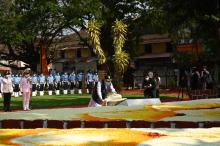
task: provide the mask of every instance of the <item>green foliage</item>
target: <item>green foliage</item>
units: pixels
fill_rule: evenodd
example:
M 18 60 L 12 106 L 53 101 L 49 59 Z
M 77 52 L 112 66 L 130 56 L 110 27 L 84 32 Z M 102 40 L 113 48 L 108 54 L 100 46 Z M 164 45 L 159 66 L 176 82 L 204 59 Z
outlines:
M 48 0 L 50 1 L 42 0 L 39 1 L 35 0 L 18 0 L 16 1 L 9 1 L 7 4 L 7 10 L 4 9 L 5 3 L 0 6 L 0 15 L 1 13 L 0 22 L 0 42 L 8 47 L 9 53 L 3 52 L 7 57 L 5 58 L 8 60 L 19 60 L 31 65 L 29 67 L 36 71 L 36 65 L 39 61 L 40 57 L 39 58 L 40 53 L 38 47 L 43 47 L 48 48 L 52 42 L 52 40 L 60 34 L 65 25 L 63 22 L 63 17 L 60 13 L 60 7 L 57 0 Z
M 126 52 L 121 49 L 123 49 L 126 38 L 127 29 L 127 25 L 123 23 L 123 21 L 116 20 L 114 25 L 112 26 L 113 36 L 113 44 L 115 52 L 115 54 L 113 56 L 113 60 L 115 68 L 115 71 L 121 74 L 123 74 L 126 70 L 129 63 L 129 56 Z
M 192 38 L 196 43 L 198 42 L 206 44 L 207 42 L 211 47 L 212 52 L 218 52 L 219 46 L 220 42 L 219 39 L 220 35 L 219 31 L 220 25 L 219 0 L 207 1 L 203 1 L 197 0 L 189 1 L 181 0 L 177 1 L 169 0 L 149 0 L 149 6 L 152 12 L 151 16 L 156 19 L 152 22 L 160 23 L 158 25 L 165 31 L 169 32 L 174 41 L 178 42 L 177 41 L 181 39 L 187 39 Z M 219 54 L 215 54 L 214 58 L 218 58 Z
M 101 64 L 102 64 L 106 62 L 106 58 L 104 52 L 101 47 L 100 40 L 100 30 L 101 24 L 94 20 L 90 20 L 92 21 L 89 21 L 88 25 L 87 32 L 89 36 L 90 44 L 92 45 L 93 49 L 93 51 L 99 58 L 98 62 Z

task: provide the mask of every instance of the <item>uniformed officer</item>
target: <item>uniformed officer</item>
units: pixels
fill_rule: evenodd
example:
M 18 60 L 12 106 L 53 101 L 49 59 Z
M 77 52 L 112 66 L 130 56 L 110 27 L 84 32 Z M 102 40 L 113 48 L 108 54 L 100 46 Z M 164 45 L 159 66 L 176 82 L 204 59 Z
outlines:
M 49 87 L 48 91 L 49 95 L 52 95 L 52 92 L 54 88 L 54 78 L 52 74 L 52 73 L 47 77 L 47 81 L 49 85 Z
M 13 81 L 14 85 L 14 96 L 17 97 L 19 96 L 20 87 L 19 86 L 21 78 L 21 76 L 20 78 L 18 74 L 17 73 L 14 77 Z
M 40 96 L 43 96 L 44 94 L 45 81 L 45 77 L 42 72 L 41 74 L 38 78 L 38 80 L 40 87 Z
M 93 83 L 93 75 L 91 71 L 89 70 L 86 76 L 87 92 L 87 93 L 91 94 L 92 93 Z
M 61 82 L 61 78 L 59 73 L 58 72 L 55 76 L 55 83 L 56 95 L 59 95 L 60 93 L 60 88 L 61 84 L 60 86 Z
M 76 75 L 74 71 L 69 75 L 70 87 L 70 93 L 73 94 L 74 94 L 74 93 L 76 86 Z
M 78 89 L 78 93 L 81 94 L 82 94 L 82 87 L 83 77 L 83 73 L 80 71 L 77 75 Z
M 63 89 L 63 93 L 66 94 L 68 93 L 68 84 L 69 84 L 68 80 L 69 78 L 67 72 L 65 72 L 62 76 L 62 83 Z
M 98 84 L 99 78 L 99 77 L 97 72 L 95 72 L 93 76 L 93 84 L 94 86 L 97 82 Z
M 15 86 L 15 81 L 14 83 L 15 79 L 15 78 L 14 74 L 10 74 L 12 75 L 9 77 L 11 79 L 13 88 L 13 91 L 11 96 L 14 96 L 15 94 L 14 90 Z
M 32 96 L 36 96 L 37 94 L 37 93 L 38 79 L 36 74 L 34 73 L 31 79 L 32 81 Z

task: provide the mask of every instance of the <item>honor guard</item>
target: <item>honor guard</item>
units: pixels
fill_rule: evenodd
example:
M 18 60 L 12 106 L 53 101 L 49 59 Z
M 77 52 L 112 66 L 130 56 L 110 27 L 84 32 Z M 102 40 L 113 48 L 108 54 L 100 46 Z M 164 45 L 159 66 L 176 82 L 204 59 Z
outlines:
M 14 96 L 15 95 L 14 91 L 15 85 L 15 81 L 14 83 L 15 79 L 14 74 L 10 74 L 12 75 L 9 77 L 11 79 L 13 87 L 13 91 L 11 96 Z
M 20 87 L 19 86 L 21 78 L 21 76 L 20 78 L 18 74 L 17 73 L 14 77 L 14 96 L 17 97 L 19 96 Z
M 76 85 L 76 75 L 74 71 L 69 75 L 70 86 L 70 90 L 71 94 L 74 94 L 74 92 Z
M 78 88 L 78 93 L 81 94 L 82 94 L 82 84 L 83 78 L 83 74 L 84 73 L 80 72 L 77 74 Z
M 68 93 L 68 84 L 69 84 L 68 80 L 69 78 L 67 73 L 64 73 L 62 76 L 62 83 L 63 89 L 63 93 L 66 94 Z
M 31 81 L 32 79 L 32 96 L 36 96 L 37 95 L 37 91 L 38 79 L 36 74 L 33 74 Z
M 60 93 L 60 88 L 61 78 L 59 73 L 58 72 L 55 76 L 55 83 L 56 95 L 59 95 Z
M 93 83 L 93 75 L 91 71 L 88 71 L 87 75 L 86 76 L 87 92 L 87 93 L 91 94 L 92 93 Z
M 52 74 L 51 74 L 47 77 L 47 81 L 49 85 L 48 94 L 51 95 L 52 95 L 52 93 L 54 86 L 54 78 Z
M 42 72 L 41 74 L 38 78 L 38 80 L 40 87 L 40 96 L 43 96 L 44 94 L 45 81 L 45 77 Z
M 95 74 L 93 76 L 93 81 L 94 81 L 93 85 L 94 85 L 99 81 L 99 77 L 97 72 L 95 72 Z

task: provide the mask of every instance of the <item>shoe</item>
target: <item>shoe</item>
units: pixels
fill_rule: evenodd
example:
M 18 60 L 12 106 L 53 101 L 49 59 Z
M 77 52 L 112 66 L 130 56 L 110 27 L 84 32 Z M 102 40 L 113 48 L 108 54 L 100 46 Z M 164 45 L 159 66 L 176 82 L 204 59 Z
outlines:
M 28 108 L 29 109 L 25 109 L 28 111 L 32 110 Z

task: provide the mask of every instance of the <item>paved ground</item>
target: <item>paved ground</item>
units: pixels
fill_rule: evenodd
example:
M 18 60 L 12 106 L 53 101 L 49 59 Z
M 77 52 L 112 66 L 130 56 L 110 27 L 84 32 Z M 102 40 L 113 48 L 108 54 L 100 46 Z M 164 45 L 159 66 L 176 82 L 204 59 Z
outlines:
M 56 129 L 0 129 L 0 145 L 21 145 L 36 146 L 40 145 L 42 146 L 55 145 L 59 146 L 64 145 L 91 146 L 110 146 L 114 145 L 121 146 L 183 146 L 219 146 L 220 142 L 220 128 L 215 128 L 199 129 L 201 128 L 193 129 L 138 129 L 134 128 L 130 129 L 126 128 L 108 129 L 104 128 L 100 129 L 84 129 L 63 129 L 65 130 Z
M 151 106 L 152 105 L 128 106 L 112 106 L 104 107 L 88 108 L 90 107 L 82 108 L 66 108 L 48 109 L 44 109 L 27 111 L 5 112 L 0 112 L 0 121 L 9 119 L 22 120 L 77 120 L 100 121 L 129 120 L 133 120 L 156 121 L 220 121 L 220 99 L 204 99 L 200 100 L 187 101 L 175 102 L 169 102 Z

